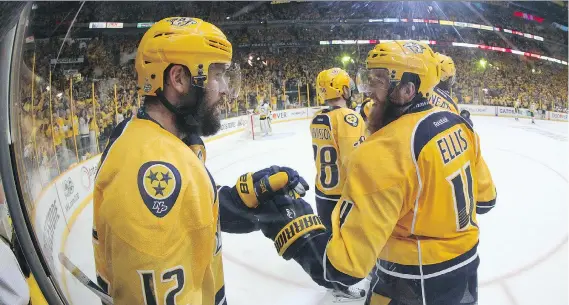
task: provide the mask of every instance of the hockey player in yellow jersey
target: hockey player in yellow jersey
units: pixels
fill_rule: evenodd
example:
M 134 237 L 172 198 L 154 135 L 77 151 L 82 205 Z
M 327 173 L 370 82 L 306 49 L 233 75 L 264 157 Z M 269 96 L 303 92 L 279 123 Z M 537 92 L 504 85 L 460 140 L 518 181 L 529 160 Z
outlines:
M 439 64 L 441 69 L 440 77 L 440 81 L 433 89 L 428 98 L 430 103 L 434 106 L 446 109 L 463 117 L 472 125 L 473 124 L 470 118 L 470 113 L 467 109 L 459 110 L 457 99 L 452 97 L 450 91 L 451 87 L 454 85 L 456 78 L 456 68 L 454 62 L 451 57 L 437 52 L 435 53 L 435 57 Z
M 348 73 L 338 67 L 319 72 L 316 81 L 317 92 L 329 107 L 318 112 L 314 116 L 310 125 L 310 130 L 312 137 L 312 144 L 316 169 L 315 190 L 318 213 L 327 228 L 331 225 L 330 219 L 331 211 L 340 197 L 344 185 L 345 173 L 345 163 L 349 155 L 364 139 L 365 125 L 360 115 L 346 106 L 353 92 L 352 81 Z
M 441 68 L 440 81 L 433 89 L 428 98 L 430 103 L 434 106 L 446 109 L 454 113 L 459 114 L 459 110 L 455 99 L 452 98 L 450 94 L 450 89 L 455 82 L 456 72 L 456 68 L 454 62 L 451 57 L 444 55 L 440 53 L 435 53 L 435 57 L 437 60 Z
M 274 241 L 278 252 L 286 259 L 295 259 L 315 281 L 322 286 L 353 285 L 365 277 L 373 270 L 373 281 L 365 304 L 430 305 L 477 304 L 477 269 L 479 262 L 477 249 L 479 234 L 477 214 L 489 211 L 495 205 L 496 191 L 489 170 L 482 156 L 479 137 L 461 116 L 432 106 L 425 97 L 438 81 L 440 70 L 428 45 L 415 41 L 394 41 L 377 44 L 368 54 L 364 79 L 368 83 L 371 96 L 375 103 L 369 118 L 370 137 L 353 151 L 348 160 L 346 182 L 339 202 L 332 214 L 332 231 L 318 227 L 319 220 L 305 200 L 283 196 L 276 196 L 258 208 L 261 231 Z M 264 221 L 267 215 L 283 215 L 280 220 Z
M 170 17 L 155 23 L 144 35 L 138 47 L 135 65 L 137 71 L 139 91 L 144 98 L 144 104 L 132 119 L 123 121 L 113 131 L 108 144 L 103 153 L 95 181 L 94 198 L 93 241 L 98 284 L 112 297 L 115 305 L 129 304 L 164 305 L 182 304 L 203 305 L 226 304 L 221 255 L 221 231 L 232 233 L 245 233 L 258 230 L 258 220 L 249 210 L 261 199 L 265 200 L 286 187 L 307 186 L 292 169 L 273 167 L 238 177 L 237 187 L 217 186 L 204 164 L 206 156 L 203 142 L 199 136 L 216 134 L 220 127 L 219 115 L 224 96 L 236 97 L 239 86 L 239 69 L 232 64 L 232 46 L 223 33 L 215 26 L 196 18 L 182 17 Z
M 339 199 L 343 188 L 346 176 L 345 166 L 349 155 L 365 138 L 365 125 L 360 115 L 353 110 L 347 107 L 352 95 L 354 87 L 353 82 L 347 72 L 339 68 L 333 68 L 319 72 L 316 81 L 316 89 L 319 96 L 330 107 L 316 113 L 310 125 L 310 130 L 312 137 L 312 145 L 316 169 L 315 188 L 315 198 L 318 215 L 326 227 L 331 229 L 331 214 Z M 339 302 L 345 299 L 354 300 L 363 298 L 365 291 L 354 288 L 350 290 L 331 290 L 331 295 Z

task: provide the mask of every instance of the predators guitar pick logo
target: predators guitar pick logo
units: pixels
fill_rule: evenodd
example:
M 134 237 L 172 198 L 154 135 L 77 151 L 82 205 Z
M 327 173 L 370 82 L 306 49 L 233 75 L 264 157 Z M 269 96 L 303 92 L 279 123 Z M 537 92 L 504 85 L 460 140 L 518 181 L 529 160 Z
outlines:
M 170 163 L 159 161 L 151 161 L 142 165 L 138 173 L 138 187 L 142 198 L 145 204 L 152 214 L 160 218 L 165 216 L 173 207 L 180 192 L 181 184 L 181 177 L 179 171 Z
M 348 114 L 344 117 L 344 121 L 350 125 L 354 127 L 357 127 L 359 123 L 359 120 L 356 115 L 352 114 Z
M 425 47 L 415 42 L 408 42 L 403 45 L 403 47 L 404 47 L 416 54 L 420 54 L 424 53 Z

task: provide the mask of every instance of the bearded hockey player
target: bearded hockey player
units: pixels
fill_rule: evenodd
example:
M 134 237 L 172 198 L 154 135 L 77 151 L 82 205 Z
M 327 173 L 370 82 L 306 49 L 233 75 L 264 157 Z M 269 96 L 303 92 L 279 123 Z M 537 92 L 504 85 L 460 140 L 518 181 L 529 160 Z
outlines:
M 348 73 L 338 67 L 319 72 L 316 81 L 317 92 L 329 107 L 316 113 L 311 123 L 310 127 L 316 171 L 315 186 L 316 204 L 319 217 L 327 228 L 331 230 L 331 214 L 339 199 L 343 188 L 346 176 L 345 167 L 348 156 L 365 138 L 365 125 L 360 115 L 347 107 L 352 95 L 354 85 Z M 342 289 L 330 291 L 337 302 L 341 302 L 345 299 L 354 300 L 361 299 L 365 296 L 365 291 L 352 287 L 348 290 L 338 287 Z
M 332 230 L 319 227 L 319 220 L 305 200 L 276 195 L 272 201 L 258 207 L 261 231 L 274 241 L 277 252 L 286 259 L 295 259 L 318 284 L 328 287 L 353 285 L 365 277 L 374 269 L 372 285 L 365 304 L 477 304 L 477 270 L 479 262 L 477 250 L 479 232 L 477 214 L 487 212 L 495 205 L 496 193 L 490 173 L 482 157 L 478 136 L 461 116 L 433 107 L 425 97 L 438 81 L 440 71 L 432 51 L 428 45 L 415 41 L 392 41 L 378 44 L 367 56 L 367 81 L 375 104 L 369 118 L 370 137 L 351 153 L 348 162 L 346 180 L 339 203 L 332 212 Z
M 197 18 L 173 17 L 158 21 L 146 32 L 139 44 L 135 63 L 140 94 L 144 96 L 144 104 L 133 119 L 120 123 L 114 130 L 109 143 L 103 153 L 95 182 L 93 239 L 97 280 L 99 284 L 113 299 L 115 304 L 192 304 L 211 305 L 226 304 L 221 253 L 221 231 L 233 233 L 246 233 L 258 230 L 258 220 L 247 210 L 257 205 L 259 198 L 265 200 L 282 188 L 298 186 L 299 175 L 291 169 L 274 167 L 239 177 L 237 187 L 217 187 L 204 164 L 206 156 L 203 142 L 200 137 L 215 134 L 220 128 L 219 114 L 224 95 L 236 96 L 239 88 L 239 70 L 231 66 L 232 46 L 220 29 Z M 306 181 L 301 181 L 306 190 Z

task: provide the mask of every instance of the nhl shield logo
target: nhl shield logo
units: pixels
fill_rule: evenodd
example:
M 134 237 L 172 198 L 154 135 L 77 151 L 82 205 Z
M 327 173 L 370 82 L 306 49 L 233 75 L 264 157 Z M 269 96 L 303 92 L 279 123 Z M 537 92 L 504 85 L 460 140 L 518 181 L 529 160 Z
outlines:
M 423 46 L 415 42 L 408 42 L 403 45 L 403 46 L 412 52 L 418 54 L 422 54 L 426 48 Z
M 138 189 L 145 204 L 152 214 L 157 217 L 161 218 L 168 214 L 174 205 L 180 192 L 181 184 L 181 177 L 179 171 L 170 163 L 159 161 L 150 161 L 142 165 L 138 173 Z

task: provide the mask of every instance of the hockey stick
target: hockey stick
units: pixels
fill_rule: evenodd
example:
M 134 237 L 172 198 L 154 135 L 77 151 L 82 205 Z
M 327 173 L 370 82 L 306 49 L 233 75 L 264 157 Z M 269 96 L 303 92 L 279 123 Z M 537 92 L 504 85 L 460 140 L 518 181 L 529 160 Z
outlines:
M 90 290 L 98 296 L 102 301 L 104 303 L 108 305 L 113 305 L 113 299 L 108 294 L 103 291 L 103 289 L 91 280 L 75 265 L 66 257 L 64 253 L 60 252 L 58 256 L 61 263 L 76 279 L 84 285 Z

